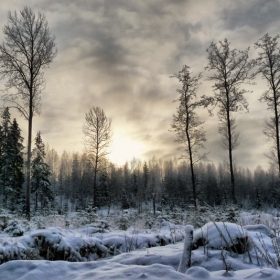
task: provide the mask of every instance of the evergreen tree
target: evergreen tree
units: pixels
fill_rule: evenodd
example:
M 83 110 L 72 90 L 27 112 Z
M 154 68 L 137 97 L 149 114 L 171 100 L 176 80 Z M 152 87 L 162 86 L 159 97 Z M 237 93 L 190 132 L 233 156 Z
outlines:
M 128 200 L 127 194 L 124 188 L 122 191 L 121 202 L 121 206 L 123 210 L 125 209 L 129 209 L 130 207 Z
M 9 141 L 11 146 L 11 161 L 10 159 L 12 173 L 10 178 L 11 184 L 10 182 L 11 188 L 11 195 L 9 209 L 13 210 L 22 206 L 23 199 L 22 194 L 22 188 L 24 181 L 23 164 L 24 166 L 23 151 L 24 147 L 22 143 L 23 141 L 23 137 L 21 137 L 21 131 L 15 118 L 10 129 L 9 137 Z
M 255 207 L 258 209 L 260 209 L 262 205 L 261 200 L 260 193 L 258 188 L 256 188 L 255 193 Z
M 7 207 L 8 197 L 11 192 L 12 188 L 11 187 L 11 182 L 10 178 L 12 177 L 12 173 L 13 171 L 11 167 L 11 160 L 12 146 L 9 140 L 10 128 L 11 124 L 10 119 L 9 107 L 6 107 L 3 112 L 1 118 L 2 116 L 2 131 L 1 152 L 1 168 L 0 179 L 3 191 L 4 197 L 5 206 Z
M 22 143 L 23 139 L 20 134 L 20 130 L 18 125 L 15 119 L 11 125 L 9 109 L 7 106 L 2 113 L 2 124 L 0 130 L 0 176 L 1 192 L 3 196 L 4 202 L 6 207 L 13 211 L 20 206 L 22 198 L 22 186 L 24 181 L 23 168 L 23 152 L 22 154 L 23 147 Z
M 31 173 L 31 191 L 35 196 L 35 211 L 37 210 L 38 204 L 38 198 L 40 199 L 41 205 L 41 209 L 48 205 L 48 201 L 54 200 L 53 193 L 51 189 L 51 184 L 49 180 L 50 174 L 51 176 L 50 167 L 44 162 L 45 154 L 45 149 L 44 144 L 41 137 L 41 133 L 38 132 L 35 139 L 35 147 L 32 152 Z
M 96 206 L 99 207 L 105 206 L 109 201 L 109 192 L 108 187 L 109 183 L 108 181 L 108 177 L 106 173 L 102 173 L 99 177 L 98 179 L 96 191 Z
M 78 198 L 78 194 L 80 191 L 81 181 L 80 166 L 78 156 L 78 154 L 74 154 L 73 157 L 72 164 L 71 183 L 71 199 L 73 203 L 76 203 Z
M 142 199 L 144 199 L 145 203 L 148 197 L 148 185 L 150 174 L 149 168 L 148 167 L 147 162 L 144 162 L 143 171 L 143 192 Z
M 93 169 L 91 164 L 86 154 L 84 154 L 81 158 L 81 162 L 83 165 L 81 169 L 82 173 L 81 178 L 81 191 L 79 195 L 79 201 L 81 205 L 81 207 L 86 208 L 88 205 L 89 200 L 91 197 L 93 181 L 93 175 L 92 177 L 93 171 Z

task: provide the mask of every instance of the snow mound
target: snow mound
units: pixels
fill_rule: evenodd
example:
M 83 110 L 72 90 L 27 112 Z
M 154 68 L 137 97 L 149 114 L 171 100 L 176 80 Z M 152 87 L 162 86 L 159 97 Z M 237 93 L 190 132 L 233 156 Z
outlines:
M 250 231 L 257 232 L 258 232 L 263 234 L 272 238 L 273 237 L 275 236 L 274 232 L 265 225 L 261 224 L 254 224 L 256 225 L 251 225 L 243 226 L 247 231 L 252 232 Z
M 107 256 L 107 249 L 99 239 L 93 237 L 69 235 L 70 233 L 59 228 L 47 228 L 49 229 L 36 230 L 27 235 L 13 239 L 9 237 L 2 237 L 0 240 L 0 264 L 11 260 L 22 259 L 39 259 L 56 260 L 79 261 L 79 262 L 90 261 L 105 257 Z
M 93 237 L 81 236 L 67 236 L 63 230 L 59 228 L 51 228 L 44 230 L 38 230 L 31 234 L 31 236 L 35 243 L 36 247 L 40 248 L 40 254 L 44 259 L 55 260 L 82 261 L 89 261 L 98 259 L 107 255 L 107 248 L 103 245 L 99 239 Z
M 91 279 L 100 280 L 105 280 L 138 279 L 179 279 L 177 280 L 185 279 L 189 279 L 183 274 L 176 272 L 172 267 L 159 264 L 154 264 L 150 266 L 138 266 L 134 265 L 128 266 L 116 263 L 103 261 L 99 262 L 79 263 L 72 263 L 60 261 L 55 262 L 45 261 L 11 261 L 0 266 L 0 271 L 1 279 L 10 280 L 14 280 L 18 279 L 25 280 L 37 280 L 35 279 L 46 280 L 52 279 L 61 280 L 93 280 Z
M 186 272 L 186 275 L 188 275 L 194 278 L 201 279 L 207 279 L 211 277 L 210 273 L 209 272 L 209 271 L 202 267 L 197 266 L 189 268 Z
M 120 233 L 97 233 L 95 227 L 90 227 L 77 231 L 62 229 L 58 227 L 51 227 L 46 229 L 34 230 L 23 236 L 12 238 L 4 234 L 0 239 L 0 264 L 12 260 L 51 260 L 55 261 L 62 260 L 80 262 L 93 261 L 102 258 L 114 256 L 126 252 L 171 244 L 182 241 L 184 237 L 181 233 L 177 232 L 171 235 L 157 234 L 130 233 L 126 232 Z M 11 235 L 16 233 L 11 231 Z
M 247 247 L 248 235 L 247 231 L 242 227 L 236 224 L 227 222 L 209 222 L 201 228 L 197 229 L 194 234 L 193 243 L 193 249 L 197 249 L 200 246 L 206 246 L 207 248 L 218 249 L 224 248 L 226 250 L 241 254 L 247 251 Z

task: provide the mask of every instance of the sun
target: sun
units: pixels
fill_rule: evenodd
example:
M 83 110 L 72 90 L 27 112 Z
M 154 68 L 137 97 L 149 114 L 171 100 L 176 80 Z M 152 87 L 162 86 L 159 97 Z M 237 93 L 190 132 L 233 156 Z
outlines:
M 118 135 L 114 135 L 110 150 L 111 150 L 111 152 L 108 156 L 108 158 L 111 162 L 116 164 L 120 166 L 124 164 L 125 164 L 126 161 L 130 161 L 133 158 L 139 158 L 142 154 L 144 150 L 144 145 L 141 143 L 131 139 L 131 138 L 124 136 Z

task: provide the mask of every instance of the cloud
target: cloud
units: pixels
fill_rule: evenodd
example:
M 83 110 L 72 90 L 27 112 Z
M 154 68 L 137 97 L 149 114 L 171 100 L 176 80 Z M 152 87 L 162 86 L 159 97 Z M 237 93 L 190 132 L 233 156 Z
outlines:
M 177 104 L 172 102 L 177 96 L 176 89 L 181 86 L 176 79 L 170 79 L 169 76 L 179 71 L 185 63 L 190 66 L 194 74 L 203 72 L 202 84 L 199 88 L 199 94 L 212 94 L 211 82 L 205 81 L 209 73 L 203 71 L 208 62 L 206 50 L 212 40 L 216 42 L 227 37 L 235 48 L 244 49 L 255 42 L 266 32 L 278 32 L 279 26 L 278 14 L 280 9 L 277 1 L 229 1 L 215 0 L 211 1 L 179 0 L 174 1 L 162 0 L 127 1 L 123 0 L 86 0 L 82 1 L 68 0 L 49 1 L 45 0 L 28 1 L 29 6 L 35 10 L 39 10 L 45 14 L 52 32 L 56 37 L 58 55 L 50 66 L 45 72 L 46 88 L 42 96 L 43 103 L 41 116 L 34 119 L 34 130 L 41 130 L 44 138 L 61 153 L 63 149 L 74 150 L 83 150 L 81 129 L 85 114 L 93 106 L 100 106 L 112 120 L 115 134 L 120 134 L 144 145 L 143 156 L 146 160 L 153 155 L 165 158 L 181 155 L 174 142 L 174 136 L 169 131 L 172 116 L 175 112 Z M 267 163 L 262 153 L 267 149 L 261 130 L 263 115 L 267 114 L 265 104 L 259 103 L 258 99 L 266 86 L 257 80 L 258 86 L 249 87 L 255 92 L 247 97 L 251 105 L 249 115 L 238 115 L 238 129 L 241 133 L 241 143 L 235 154 L 237 162 L 249 167 Z M 205 125 L 208 141 L 206 145 L 210 160 L 216 163 L 226 156 L 220 145 L 220 136 L 217 132 L 217 118 L 208 117 L 207 111 L 202 109 L 198 112 Z M 11 1 L 5 0 L 0 9 L 0 25 L 4 26 L 7 10 L 19 10 L 25 5 L 25 1 Z M 251 49 L 250 54 L 257 54 Z

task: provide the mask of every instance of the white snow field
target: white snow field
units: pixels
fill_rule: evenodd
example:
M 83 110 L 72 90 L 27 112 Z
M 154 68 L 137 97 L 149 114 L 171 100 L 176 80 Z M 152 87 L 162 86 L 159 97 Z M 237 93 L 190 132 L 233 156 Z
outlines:
M 73 229 L 51 226 L 44 229 L 25 229 L 23 236 L 16 236 L 21 228 L 20 223 L 12 222 L 0 235 L 0 280 L 50 280 L 129 279 L 223 279 L 257 279 L 280 280 L 280 239 L 278 219 L 274 218 L 272 227 L 269 216 L 259 217 L 250 224 L 240 223 L 244 226 L 229 222 L 208 222 L 204 226 L 193 229 L 190 225 L 186 227 L 172 223 L 162 219 L 158 226 L 150 229 L 129 228 L 125 231 L 114 228 L 106 230 L 99 230 L 103 222 L 89 224 Z M 177 272 L 179 264 L 183 255 L 183 263 L 187 255 L 183 253 L 184 249 L 184 234 L 188 234 L 193 231 L 193 244 L 191 254 L 191 267 L 186 269 L 185 273 Z M 190 245 L 189 238 L 185 243 L 185 247 Z M 248 215 L 248 220 L 253 215 Z M 185 271 L 181 267 L 180 271 Z

